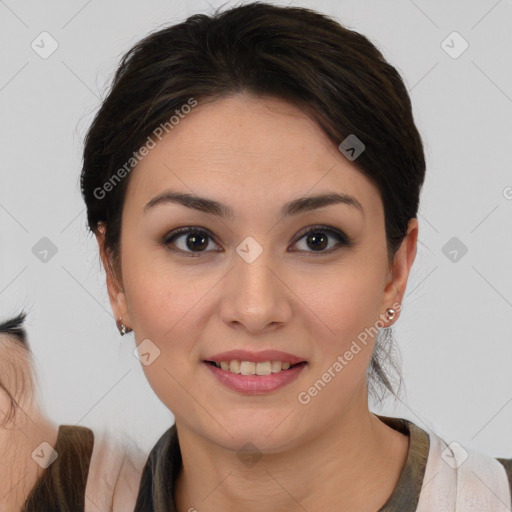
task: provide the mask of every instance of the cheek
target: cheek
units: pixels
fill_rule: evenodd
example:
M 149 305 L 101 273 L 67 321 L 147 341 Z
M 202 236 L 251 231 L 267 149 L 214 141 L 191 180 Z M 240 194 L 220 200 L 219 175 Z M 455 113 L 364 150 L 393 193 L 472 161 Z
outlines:
M 197 363 L 197 353 L 196 340 L 200 339 L 207 328 L 206 322 L 213 313 L 208 307 L 208 291 L 214 287 L 219 278 L 211 272 L 195 270 L 193 266 L 180 266 L 172 262 L 162 249 L 150 250 L 135 246 L 131 247 L 127 244 L 123 258 L 123 279 L 128 309 L 137 344 L 148 338 L 160 349 L 159 365 L 165 362 L 167 368 L 175 375 L 181 374 L 191 364 Z M 147 367 L 149 374 L 153 369 Z
M 318 358 L 311 379 L 301 391 L 311 397 L 311 405 L 302 410 L 309 417 L 330 417 L 334 409 L 342 410 L 348 407 L 350 402 L 356 394 L 365 392 L 366 376 L 374 348 L 377 329 L 373 329 L 380 313 L 379 278 L 377 274 L 355 272 L 355 266 L 353 271 L 346 268 L 338 273 L 336 277 L 323 281 L 323 286 L 313 287 L 313 280 L 308 286 L 310 300 L 307 302 L 308 310 L 315 314 L 308 313 L 310 324 L 306 327 L 310 333 L 320 333 L 314 339 Z M 320 381 L 325 384 L 316 385 Z
M 364 265 L 358 263 L 342 267 L 338 272 L 324 277 L 320 280 L 315 276 L 301 278 L 301 296 L 306 297 L 304 301 L 312 321 L 317 323 L 326 335 L 318 338 L 324 340 L 321 350 L 330 354 L 348 347 L 357 336 L 367 328 L 374 326 L 379 317 L 381 298 L 379 287 L 382 280 L 378 272 L 365 270 Z
M 134 330 L 145 337 L 153 337 L 161 343 L 173 337 L 180 329 L 180 324 L 198 301 L 200 297 L 200 287 L 195 279 L 177 266 L 171 264 L 171 257 L 166 257 L 165 250 L 157 247 L 149 249 L 141 244 L 127 242 L 123 250 L 123 281 L 125 289 L 127 305 Z
M 136 264 L 135 259 L 127 259 L 124 283 L 128 308 L 136 338 L 136 344 L 146 343 L 152 361 L 146 366 L 141 359 L 141 365 L 149 385 L 166 407 L 173 411 L 185 410 L 190 407 L 189 395 L 182 390 L 190 386 L 189 381 L 190 365 L 195 355 L 194 351 L 195 341 L 203 328 L 200 317 L 201 305 L 199 301 L 204 293 L 200 293 L 200 287 L 189 287 L 189 282 L 184 275 L 161 266 Z

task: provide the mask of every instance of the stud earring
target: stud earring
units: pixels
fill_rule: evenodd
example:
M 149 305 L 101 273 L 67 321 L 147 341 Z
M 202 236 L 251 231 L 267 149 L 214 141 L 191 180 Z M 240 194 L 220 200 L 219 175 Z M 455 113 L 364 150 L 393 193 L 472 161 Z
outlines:
M 395 315 L 395 310 L 391 308 L 388 308 L 386 311 L 386 317 L 388 321 L 390 321 L 394 319 Z
M 116 320 L 117 327 L 121 335 L 122 336 L 129 332 L 132 332 L 132 329 L 126 326 L 121 322 L 122 318 L 121 316 L 118 320 Z

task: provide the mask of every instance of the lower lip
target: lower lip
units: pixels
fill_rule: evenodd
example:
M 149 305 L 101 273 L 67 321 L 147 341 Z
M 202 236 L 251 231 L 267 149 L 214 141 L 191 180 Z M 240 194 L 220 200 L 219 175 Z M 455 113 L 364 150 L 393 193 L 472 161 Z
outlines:
M 237 374 L 223 370 L 207 362 L 203 362 L 218 380 L 227 387 L 235 391 L 250 394 L 258 394 L 271 392 L 281 388 L 296 379 L 305 367 L 307 363 L 299 364 L 289 369 L 267 375 L 247 375 Z

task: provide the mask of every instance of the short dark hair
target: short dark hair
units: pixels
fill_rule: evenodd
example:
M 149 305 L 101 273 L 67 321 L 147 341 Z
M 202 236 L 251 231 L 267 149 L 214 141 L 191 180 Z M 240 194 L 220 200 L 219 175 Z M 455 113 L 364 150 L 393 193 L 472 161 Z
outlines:
M 87 221 L 90 229 L 95 233 L 100 222 L 106 224 L 105 249 L 112 258 L 115 274 L 120 275 L 120 237 L 122 209 L 129 176 L 121 180 L 106 194 L 98 193 L 132 157 L 159 125 L 165 123 L 173 113 L 192 98 L 200 103 L 243 92 L 282 99 L 298 106 L 314 120 L 337 147 L 348 135 L 354 135 L 364 143 L 365 149 L 352 164 L 376 185 L 383 201 L 388 255 L 391 260 L 407 233 L 408 221 L 417 215 L 420 193 L 425 177 L 425 160 L 422 141 L 414 122 L 409 95 L 399 73 L 368 38 L 313 10 L 299 7 L 283 7 L 260 2 L 253 2 L 208 15 L 196 14 L 177 24 L 162 28 L 146 36 L 122 57 L 109 91 L 86 134 L 80 187 L 87 207 Z M 389 377 L 384 370 L 382 355 L 399 372 L 389 353 L 392 339 L 388 327 L 377 344 L 369 369 L 369 391 L 376 396 L 372 381 L 396 395 Z

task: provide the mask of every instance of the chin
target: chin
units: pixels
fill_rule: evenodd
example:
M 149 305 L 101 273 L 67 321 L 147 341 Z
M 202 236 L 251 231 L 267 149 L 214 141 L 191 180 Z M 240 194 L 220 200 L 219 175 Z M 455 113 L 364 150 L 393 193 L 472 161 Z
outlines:
M 255 452 L 264 453 L 279 453 L 295 447 L 298 441 L 298 435 L 297 428 L 290 424 L 285 425 L 282 421 L 285 416 L 279 417 L 273 414 L 267 422 L 262 418 L 255 420 L 254 415 L 248 416 L 242 421 L 232 422 L 226 428 L 227 432 L 219 425 L 212 437 L 211 425 L 205 434 L 216 444 L 224 448 L 238 453 L 246 450 L 251 451 L 252 446 Z

